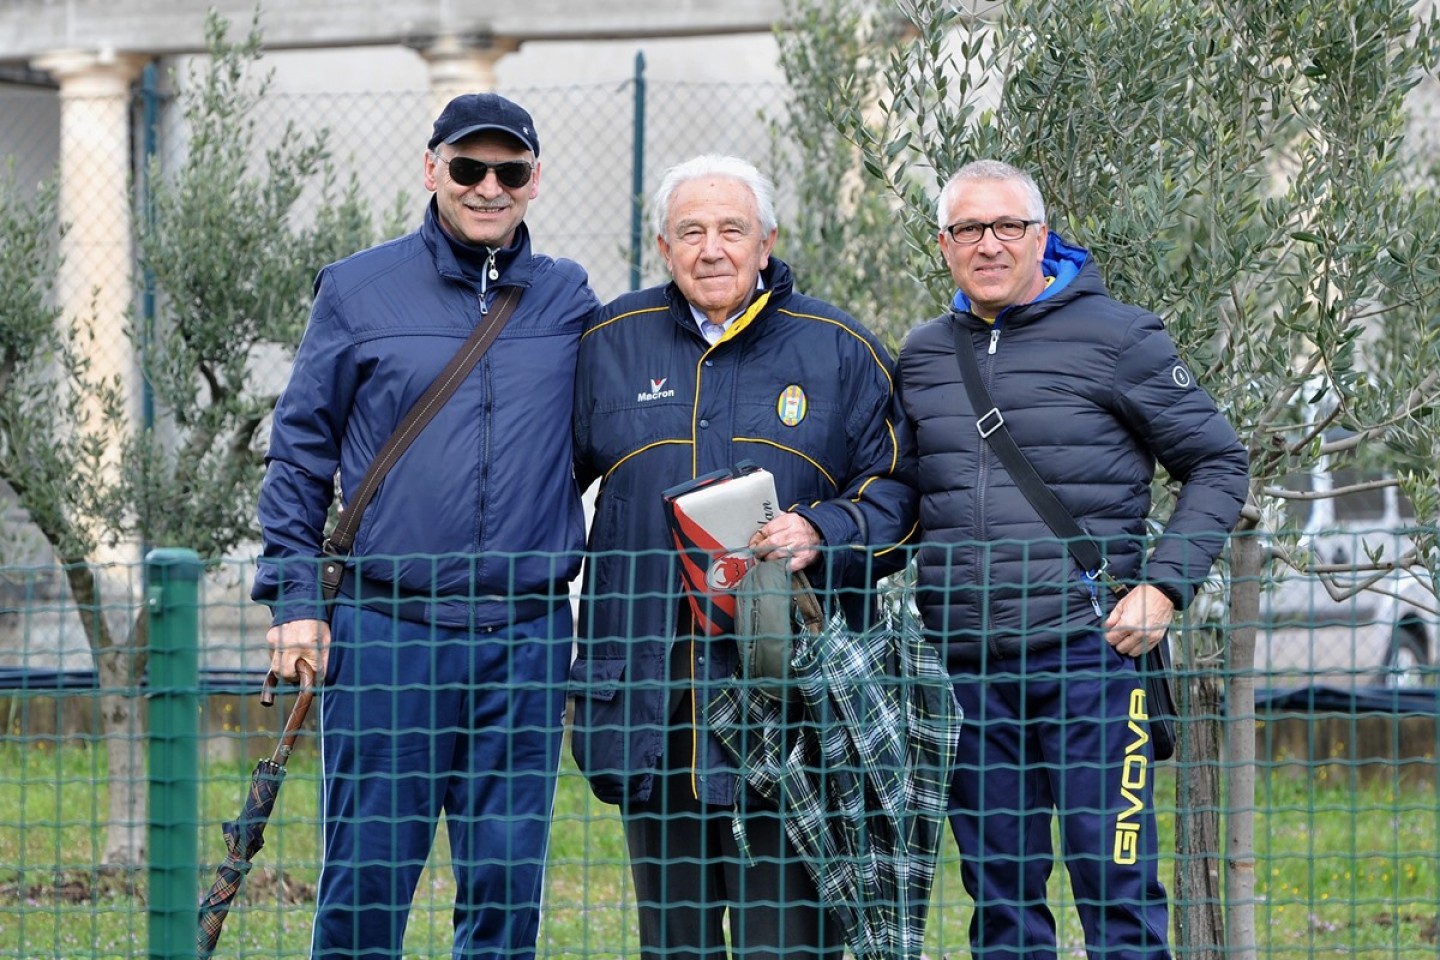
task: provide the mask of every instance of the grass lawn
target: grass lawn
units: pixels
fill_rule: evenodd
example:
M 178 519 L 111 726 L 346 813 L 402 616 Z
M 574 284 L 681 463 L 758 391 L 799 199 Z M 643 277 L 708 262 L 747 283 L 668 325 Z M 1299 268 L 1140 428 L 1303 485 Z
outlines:
M 1436 957 L 1437 892 L 1440 885 L 1440 814 L 1433 786 L 1365 786 L 1279 772 L 1263 777 L 1257 791 L 1258 954 L 1263 958 L 1376 957 L 1421 960 Z M 146 918 L 142 875 L 133 889 L 95 868 L 102 856 L 107 808 L 103 751 L 82 746 L 0 742 L 0 958 L 129 958 L 146 956 Z M 638 957 L 633 902 L 617 810 L 594 800 L 568 758 L 560 782 L 540 938 L 541 957 Z M 318 859 L 317 826 L 318 776 L 314 754 L 304 747 L 294 757 L 262 850 L 224 929 L 218 957 L 306 957 Z M 417 895 L 406 939 L 406 958 L 449 957 L 452 890 L 442 829 Z M 200 890 L 208 886 L 223 848 L 219 823 L 237 814 L 254 762 L 201 765 Z M 970 905 L 961 885 L 953 846 L 947 843 L 928 930 L 929 957 L 965 958 Z M 1083 955 L 1083 940 L 1062 871 L 1056 870 L 1051 891 L 1064 955 Z M 1167 852 L 1161 875 L 1169 884 L 1174 772 L 1167 766 L 1160 769 L 1161 837 Z M 255 756 L 269 752 L 257 740 Z

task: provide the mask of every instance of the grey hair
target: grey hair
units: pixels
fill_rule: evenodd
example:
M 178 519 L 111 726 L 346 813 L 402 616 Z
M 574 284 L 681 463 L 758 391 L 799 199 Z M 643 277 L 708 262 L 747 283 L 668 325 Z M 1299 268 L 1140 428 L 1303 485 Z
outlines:
M 949 208 L 964 185 L 982 181 L 1006 181 L 1020 183 L 1026 195 L 1028 208 L 1026 217 L 1044 223 L 1046 215 L 1045 203 L 1037 184 L 1028 173 L 1004 162 L 993 160 L 976 160 L 962 167 L 951 176 L 943 188 L 937 201 L 936 214 L 937 222 L 942 229 L 946 226 Z
M 776 229 L 777 223 L 774 205 L 774 186 L 752 163 L 736 157 L 707 153 L 676 165 L 666 171 L 654 196 L 653 213 L 656 234 L 663 237 L 666 233 L 673 195 L 680 185 L 688 181 L 705 177 L 722 177 L 739 181 L 750 190 L 755 199 L 762 232 L 767 234 Z

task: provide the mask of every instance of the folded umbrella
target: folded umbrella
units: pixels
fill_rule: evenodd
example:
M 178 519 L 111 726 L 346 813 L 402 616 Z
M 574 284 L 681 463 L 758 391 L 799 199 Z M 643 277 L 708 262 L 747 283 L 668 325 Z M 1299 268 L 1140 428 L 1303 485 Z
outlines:
M 299 731 L 305 720 L 313 697 L 314 674 L 309 664 L 302 660 L 299 664 L 301 685 L 278 745 L 270 758 L 257 762 L 241 813 L 236 820 L 222 824 L 228 854 L 217 869 L 217 876 L 208 892 L 200 901 L 197 940 L 197 955 L 202 960 L 211 956 L 218 942 L 224 921 L 256 854 L 264 845 L 263 834 L 285 774 L 285 768 Z M 268 707 L 274 703 L 274 688 L 278 678 L 272 670 L 262 685 L 261 704 Z
M 826 619 L 804 575 L 794 574 L 793 610 L 801 625 L 790 652 L 787 680 L 799 697 L 779 697 L 753 673 L 711 701 L 709 715 L 717 735 L 734 756 L 750 789 L 781 811 L 786 833 L 815 882 L 825 908 L 838 923 L 855 960 L 911 960 L 920 956 L 948 798 L 949 777 L 962 717 L 938 651 L 908 622 L 880 625 L 860 634 L 850 629 L 839 614 Z M 776 616 L 739 617 L 742 632 L 752 623 L 773 631 Z M 741 809 L 736 811 L 735 834 L 742 851 L 748 852 Z M 794 724 L 790 707 L 798 703 L 803 722 Z M 780 593 L 782 609 L 792 610 L 792 596 Z

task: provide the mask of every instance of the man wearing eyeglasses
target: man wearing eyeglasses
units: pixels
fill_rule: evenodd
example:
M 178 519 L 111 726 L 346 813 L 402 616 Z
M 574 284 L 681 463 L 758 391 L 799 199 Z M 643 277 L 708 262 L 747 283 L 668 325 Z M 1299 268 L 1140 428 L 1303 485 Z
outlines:
M 534 955 L 550 814 L 560 758 L 565 687 L 573 634 L 567 584 L 578 572 L 585 520 L 572 473 L 571 406 L 579 335 L 597 302 L 580 265 L 534 253 L 524 217 L 540 186 L 540 141 L 528 111 L 495 94 L 469 94 L 452 99 L 436 120 L 423 156 L 423 183 L 433 195 L 419 230 L 321 269 L 312 314 L 274 418 L 259 511 L 265 547 L 252 595 L 273 609 L 271 668 L 292 681 L 303 658 L 323 680 L 322 731 L 324 847 L 311 956 L 317 959 L 400 957 L 411 901 L 443 812 L 456 884 L 454 957 L 523 959 Z M 478 364 L 389 471 L 365 511 L 335 604 L 323 603 L 317 577 L 326 516 L 338 482 L 342 508 L 387 440 L 476 328 L 497 322 L 515 293 L 519 301 Z
M 1090 955 L 1115 960 L 1168 958 L 1166 893 L 1158 878 L 1152 751 L 1136 657 L 1162 641 L 1174 613 L 1192 599 L 1236 522 L 1247 494 L 1247 456 L 1234 431 L 1184 364 L 1157 316 L 1110 298 L 1091 254 L 1049 230 L 1042 196 L 1030 175 L 998 161 L 977 161 L 954 173 L 938 198 L 939 246 L 958 289 L 949 312 L 912 330 L 898 360 L 898 391 L 917 440 L 921 494 L 917 597 L 927 630 L 943 647 L 970 733 L 961 737 L 952 784 L 950 821 L 962 859 L 962 880 L 976 904 L 969 932 L 975 960 L 1039 960 L 1056 956 L 1056 921 L 1045 900 L 1053 865 L 1052 816 L 1058 814 L 1064 859 Z M 999 459 L 987 435 L 1000 419 L 1037 474 L 1105 555 L 1108 575 L 1129 589 L 1118 600 L 1097 576 L 1086 576 Z M 1156 461 L 1180 487 L 1176 504 L 1153 546 L 1145 538 Z M 962 382 L 956 351 L 971 351 L 995 409 L 977 410 Z

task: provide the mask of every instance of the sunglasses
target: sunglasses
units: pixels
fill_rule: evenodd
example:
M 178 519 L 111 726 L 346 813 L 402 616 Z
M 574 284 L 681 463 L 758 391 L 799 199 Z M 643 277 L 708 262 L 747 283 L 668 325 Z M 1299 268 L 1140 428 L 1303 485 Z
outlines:
M 527 185 L 532 180 L 533 168 L 531 163 L 524 161 L 487 162 L 461 156 L 447 158 L 437 156 L 437 159 L 449 165 L 450 177 L 454 182 L 462 186 L 472 186 L 483 181 L 491 170 L 495 171 L 498 182 L 504 187 L 510 189 L 518 189 Z

